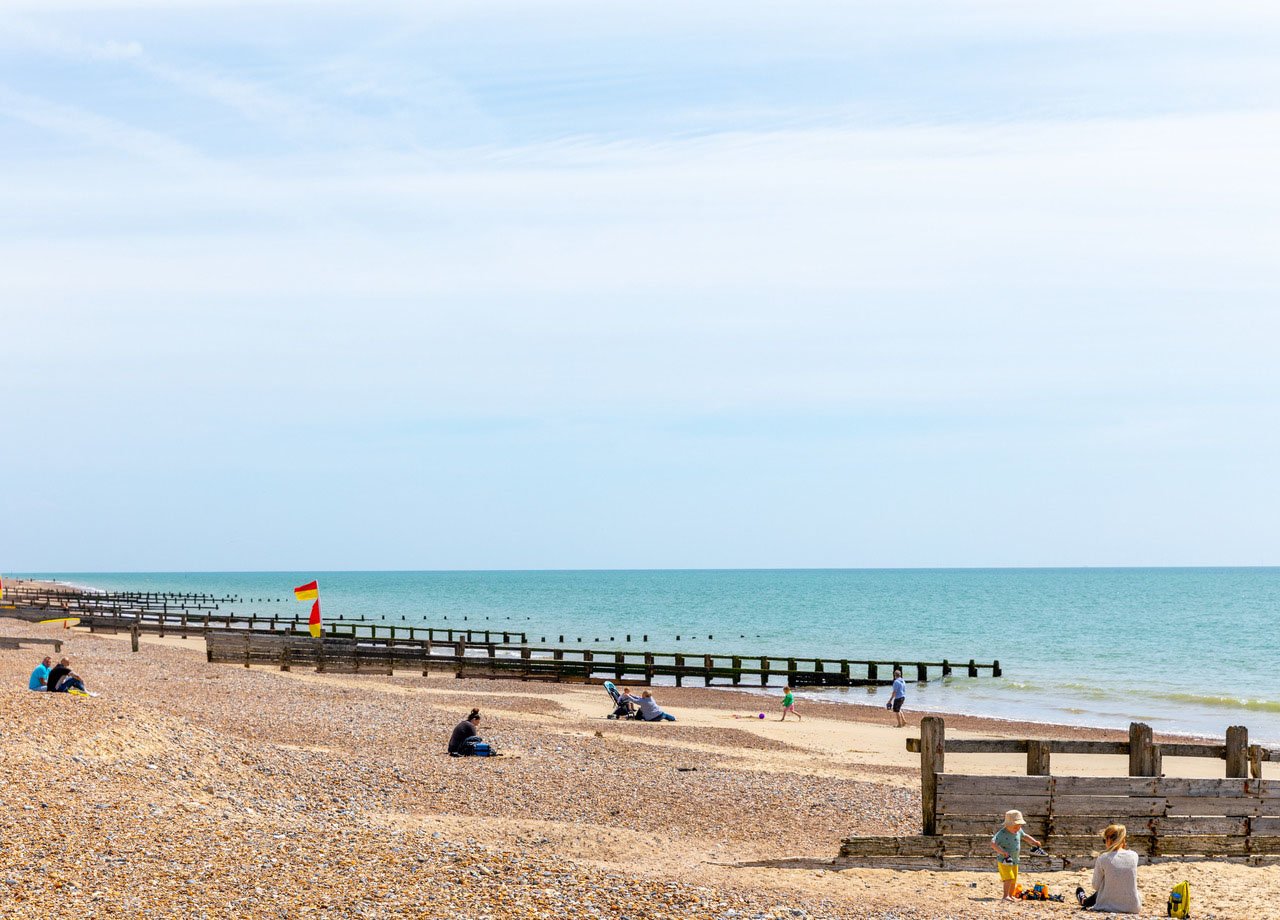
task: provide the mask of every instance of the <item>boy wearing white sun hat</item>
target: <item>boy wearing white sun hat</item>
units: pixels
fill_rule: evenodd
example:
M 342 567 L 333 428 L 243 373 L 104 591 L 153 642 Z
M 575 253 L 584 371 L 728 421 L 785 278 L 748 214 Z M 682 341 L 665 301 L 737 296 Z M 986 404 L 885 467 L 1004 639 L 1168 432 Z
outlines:
M 991 848 L 999 854 L 997 865 L 1003 888 L 1002 900 L 1011 901 L 1016 899 L 1014 895 L 1017 883 L 1022 841 L 1026 840 L 1035 848 L 1040 848 L 1040 842 L 1025 832 L 1024 828 L 1027 823 L 1019 810 L 1013 809 L 1005 813 L 1003 825 L 992 838 Z

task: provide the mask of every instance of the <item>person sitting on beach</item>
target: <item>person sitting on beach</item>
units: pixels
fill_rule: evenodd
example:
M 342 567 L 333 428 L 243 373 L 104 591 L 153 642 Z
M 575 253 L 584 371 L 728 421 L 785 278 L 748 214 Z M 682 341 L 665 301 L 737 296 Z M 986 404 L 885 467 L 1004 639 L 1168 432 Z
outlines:
M 51 692 L 58 692 L 60 683 L 67 674 L 71 673 L 70 660 L 64 657 L 50 671 L 47 678 L 47 690 Z
M 47 656 L 36 667 L 31 674 L 29 682 L 29 689 L 33 691 L 46 691 L 48 688 L 48 679 L 51 669 L 51 657 Z
M 473 708 L 467 718 L 460 722 L 454 729 L 448 744 L 448 752 L 451 757 L 469 756 L 471 746 L 482 741 L 478 733 L 478 724 L 480 720 L 480 711 Z
M 1076 896 L 1082 908 L 1089 911 L 1131 914 L 1141 913 L 1142 899 L 1137 884 L 1138 855 L 1127 847 L 1127 830 L 1124 825 L 1112 824 L 1104 830 L 1103 834 L 1106 850 L 1095 861 L 1092 884 L 1096 892 L 1086 898 L 1083 887 L 1077 887 Z
M 61 677 L 55 687 L 56 692 L 67 693 L 76 691 L 82 694 L 89 695 L 86 689 L 83 681 L 74 671 L 68 670 L 66 674 Z
M 644 689 L 639 697 L 628 694 L 622 694 L 620 700 L 636 704 L 639 708 L 639 719 L 646 722 L 667 721 L 676 721 L 674 715 L 663 712 L 654 699 L 650 690 Z

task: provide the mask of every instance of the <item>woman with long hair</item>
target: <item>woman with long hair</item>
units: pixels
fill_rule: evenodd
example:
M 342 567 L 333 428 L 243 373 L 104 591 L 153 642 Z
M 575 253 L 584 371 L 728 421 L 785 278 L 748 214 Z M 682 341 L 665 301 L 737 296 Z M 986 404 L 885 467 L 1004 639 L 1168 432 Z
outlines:
M 472 746 L 482 740 L 478 733 L 478 725 L 480 721 L 480 713 L 478 709 L 473 708 L 467 718 L 460 722 L 453 730 L 448 746 L 448 753 L 452 756 L 465 756 L 470 755 Z
M 1127 831 L 1125 825 L 1111 824 L 1103 832 L 1105 850 L 1095 861 L 1092 883 L 1095 893 L 1086 897 L 1083 887 L 1077 887 L 1076 896 L 1082 908 L 1089 911 L 1134 914 L 1140 913 L 1142 908 L 1142 898 L 1137 886 L 1138 855 L 1127 847 Z

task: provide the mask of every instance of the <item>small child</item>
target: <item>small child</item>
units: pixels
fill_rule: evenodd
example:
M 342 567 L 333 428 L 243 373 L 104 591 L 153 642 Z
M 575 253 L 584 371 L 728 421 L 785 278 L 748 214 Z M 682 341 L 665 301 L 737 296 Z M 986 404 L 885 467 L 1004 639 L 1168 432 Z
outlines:
M 794 701 L 794 695 L 790 686 L 784 686 L 784 694 L 782 702 L 783 710 L 782 715 L 779 721 L 784 721 L 788 713 L 795 715 L 797 719 L 802 721 L 802 718 L 795 708 Z
M 1021 812 L 1015 809 L 1006 812 L 1003 825 L 992 838 L 991 848 L 1000 855 L 997 865 L 1003 888 L 1003 901 L 1016 901 L 1014 893 L 1016 889 L 1022 840 L 1027 840 L 1037 851 L 1041 846 L 1040 842 L 1026 833 L 1024 829 L 1026 822 Z

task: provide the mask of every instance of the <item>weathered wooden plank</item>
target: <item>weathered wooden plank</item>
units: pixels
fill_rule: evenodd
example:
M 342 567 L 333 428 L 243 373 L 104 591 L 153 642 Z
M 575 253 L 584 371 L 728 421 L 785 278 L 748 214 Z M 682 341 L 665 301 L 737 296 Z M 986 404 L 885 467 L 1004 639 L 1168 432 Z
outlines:
M 989 815 L 979 816 L 938 814 L 938 830 L 941 835 L 985 835 L 989 839 L 1001 825 L 1001 815 Z M 1040 838 L 1046 831 L 1046 819 L 1042 818 L 1028 818 L 1026 829 L 1031 835 Z
M 1062 795 L 1087 795 L 1148 796 L 1157 795 L 1158 777 L 1128 777 L 1054 776 L 1052 792 Z
M 1264 814 L 1264 803 L 1269 800 L 1250 796 L 1230 797 L 1188 796 L 1172 796 L 1167 799 L 1168 805 L 1167 814 L 1178 815 L 1235 816 L 1256 816 Z
M 1153 855 L 1167 856 L 1174 855 L 1244 856 L 1249 852 L 1246 843 L 1248 838 L 1241 836 L 1211 835 L 1181 835 L 1157 837 Z
M 1052 833 L 1041 839 L 1045 847 L 1054 856 L 1070 856 L 1095 855 L 1105 850 L 1105 844 L 1101 834 L 1058 834 Z M 1130 833 L 1127 838 L 1129 848 L 1139 853 L 1150 853 L 1154 838 L 1152 834 Z
M 969 795 L 1004 795 L 1011 794 L 1034 795 L 1047 795 L 1050 791 L 1050 776 L 1003 776 L 952 774 L 943 773 L 937 775 L 938 793 Z
M 1195 757 L 1215 759 L 1225 759 L 1226 749 L 1224 745 L 1185 743 L 1165 743 L 1160 745 L 1164 757 Z
M 1050 796 L 1046 795 L 971 795 L 943 794 L 939 793 L 939 812 L 951 815 L 986 815 L 994 819 L 1011 809 L 1021 810 L 1028 819 L 1034 816 L 1043 817 L 1049 813 Z
M 908 836 L 850 837 L 841 842 L 840 856 L 889 856 L 893 855 L 910 856 L 939 856 L 942 852 L 942 837 L 918 835 Z
M 1052 800 L 1052 811 L 1054 815 L 1092 815 L 1109 816 L 1116 819 L 1133 816 L 1152 816 L 1164 814 L 1166 800 L 1162 797 L 1149 797 L 1091 796 L 1087 795 L 1073 796 L 1061 796 L 1055 795 Z
M 1244 817 L 1190 816 L 1169 815 L 1153 819 L 1149 822 L 1156 834 L 1163 836 L 1211 834 L 1232 835 L 1244 835 L 1250 831 L 1250 821 Z
M 1280 855 L 1280 836 L 1269 835 L 1265 836 L 1261 835 L 1255 835 L 1247 838 L 1249 852 L 1255 854 Z
M 942 853 L 947 857 L 960 856 L 979 856 L 994 860 L 997 855 L 991 848 L 992 835 L 988 833 L 979 835 L 943 836 L 939 839 L 942 841 Z
M 1261 835 L 1280 834 L 1280 816 L 1270 815 L 1253 817 L 1250 823 L 1251 833 Z
M 1273 783 L 1269 786 L 1266 780 L 1242 778 L 1202 778 L 1198 779 L 1169 777 L 1160 777 L 1157 782 L 1157 793 L 1168 796 L 1193 797 L 1199 796 L 1210 797 L 1263 796 L 1269 792 L 1280 792 L 1280 784 Z

